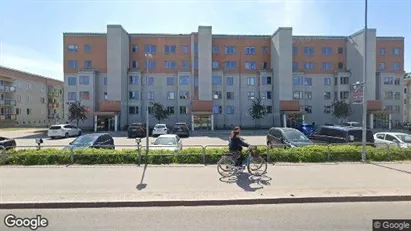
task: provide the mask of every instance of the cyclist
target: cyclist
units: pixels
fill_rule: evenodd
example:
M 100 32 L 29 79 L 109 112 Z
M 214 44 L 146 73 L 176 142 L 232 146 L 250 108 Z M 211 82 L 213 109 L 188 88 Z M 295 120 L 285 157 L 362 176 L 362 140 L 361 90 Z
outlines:
M 238 168 L 242 168 L 242 163 L 244 158 L 241 152 L 242 151 L 242 147 L 249 147 L 250 145 L 244 142 L 240 137 L 240 127 L 237 126 L 236 128 L 235 126 L 231 133 L 229 139 L 229 151 L 232 153 L 236 153 L 238 156 L 238 158 L 236 162 L 236 167 Z

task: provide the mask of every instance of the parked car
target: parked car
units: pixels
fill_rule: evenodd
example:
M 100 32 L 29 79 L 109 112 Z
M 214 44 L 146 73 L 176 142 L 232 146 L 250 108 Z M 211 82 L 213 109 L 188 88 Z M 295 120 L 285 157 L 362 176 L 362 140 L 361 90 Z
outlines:
M 361 142 L 362 140 L 362 127 L 356 127 L 334 126 L 319 126 L 308 138 L 315 143 L 340 143 Z M 374 139 L 373 132 L 367 128 L 366 133 L 366 137 L 367 145 L 371 145 L 374 146 Z
M 267 136 L 267 146 L 271 147 L 271 148 L 276 146 L 285 145 L 289 147 L 300 147 L 314 144 L 307 138 L 307 136 L 300 131 L 296 129 L 292 128 L 276 127 L 272 127 L 274 128 L 269 129 Z
M 73 125 L 69 124 L 62 124 L 58 125 L 52 125 L 48 130 L 48 136 L 52 139 L 59 137 L 65 137 L 65 138 L 73 136 L 81 136 L 82 134 L 82 130 Z
M 95 148 L 110 149 L 114 149 L 114 140 L 112 136 L 110 134 L 106 133 L 90 133 L 92 134 L 87 134 L 77 137 L 74 141 L 70 142 L 69 146 L 64 149 L 78 149 Z
M 146 129 L 144 125 L 145 124 L 139 123 L 132 123 L 128 128 L 128 138 L 138 137 L 141 138 L 146 137 Z
M 343 126 L 352 127 L 362 127 L 362 125 L 358 122 L 350 121 L 352 122 L 345 122 L 341 125 Z
M 175 151 L 182 150 L 183 144 L 182 145 L 182 140 L 178 135 L 172 134 L 167 134 L 165 135 L 160 135 L 155 141 L 151 143 L 153 146 L 149 148 L 152 149 L 162 149 Z
M 388 146 L 391 147 L 407 148 L 411 147 L 411 135 L 406 133 L 392 132 L 379 132 L 375 134 L 374 133 L 375 145 L 378 147 L 387 148 Z
M 152 135 L 155 136 L 163 135 L 168 133 L 168 129 L 166 124 L 156 124 L 153 129 Z
M 179 136 L 180 137 L 189 137 L 190 133 L 189 129 L 186 123 L 182 122 L 179 122 L 175 124 L 171 132 L 173 134 L 175 134 Z
M 307 136 L 309 135 L 313 132 L 315 127 L 314 124 L 309 124 L 305 122 L 301 122 L 303 123 L 299 124 L 297 129 L 303 133 L 305 133 L 303 134 Z
M 10 139 L 5 137 L 0 137 L 0 146 L 2 146 L 6 149 L 12 149 L 16 148 L 16 141 L 14 139 Z

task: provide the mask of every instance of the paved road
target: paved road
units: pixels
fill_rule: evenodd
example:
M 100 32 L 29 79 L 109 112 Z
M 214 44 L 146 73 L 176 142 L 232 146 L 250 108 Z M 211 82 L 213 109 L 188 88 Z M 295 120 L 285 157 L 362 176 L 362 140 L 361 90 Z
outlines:
M 0 210 L 1 221 L 0 230 L 15 230 L 4 227 L 3 217 L 10 213 L 20 217 L 32 217 L 38 214 L 48 219 L 50 227 L 38 229 L 39 231 L 56 230 L 62 231 L 121 230 L 166 230 L 170 231 L 195 230 L 245 230 L 249 231 L 256 230 L 279 230 L 283 231 L 308 230 L 339 230 L 368 231 L 372 230 L 372 220 L 377 218 L 406 219 L 411 219 L 411 202 L 404 202 L 400 203 L 352 203 L 330 204 L 295 204 L 273 205 L 241 206 L 199 207 L 141 208 L 78 209 L 40 210 L 16 210 L 8 211 Z M 19 230 L 30 230 L 28 229 L 15 229 Z

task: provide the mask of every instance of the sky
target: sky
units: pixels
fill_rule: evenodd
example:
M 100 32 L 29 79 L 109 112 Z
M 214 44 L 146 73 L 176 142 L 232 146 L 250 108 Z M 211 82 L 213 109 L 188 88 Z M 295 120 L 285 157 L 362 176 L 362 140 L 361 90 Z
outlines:
M 51 0 L 36 1 L 22 0 L 0 0 L 0 65 L 9 67 L 57 79 L 63 80 L 63 32 L 101 32 L 105 33 L 107 24 L 120 24 L 130 33 L 189 33 L 197 31 L 199 25 L 212 26 L 212 32 L 218 34 L 256 34 L 271 35 L 279 27 L 293 27 L 293 35 L 332 35 L 347 36 L 364 28 L 364 0 L 320 0 L 316 1 L 304 0 L 296 1 L 292 0 L 272 1 L 219 0 L 215 1 L 209 0 L 169 0 L 99 1 L 73 0 L 69 1 Z M 368 0 L 368 28 L 377 28 L 377 36 L 400 36 L 405 37 L 405 71 L 411 72 L 411 0 Z

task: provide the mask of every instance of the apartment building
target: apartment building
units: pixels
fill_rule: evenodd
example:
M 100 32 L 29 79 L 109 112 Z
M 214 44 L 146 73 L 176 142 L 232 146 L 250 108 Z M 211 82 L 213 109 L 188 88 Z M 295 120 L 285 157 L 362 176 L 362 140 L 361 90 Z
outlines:
M 0 126 L 4 127 L 9 126 L 47 126 L 64 119 L 64 96 L 63 98 L 64 83 L 61 81 L 9 68 L 0 66 Z
M 308 122 L 338 122 L 332 115 L 332 105 L 335 100 L 343 100 L 352 103 L 351 95 L 352 85 L 358 81 L 362 81 L 364 70 L 364 30 L 347 36 L 294 36 L 291 28 L 278 28 L 273 35 L 226 35 L 212 34 L 212 26 L 199 26 L 198 31 L 190 34 L 137 34 L 129 33 L 120 25 L 107 25 L 107 33 L 64 33 L 64 45 L 65 101 L 79 101 L 88 108 L 89 117 L 82 126 L 110 130 L 119 130 L 134 122 L 144 122 L 147 105 L 151 102 L 160 102 L 171 112 L 171 116 L 165 122 L 171 125 L 176 122 L 186 122 L 193 130 L 203 128 L 216 129 L 238 125 L 245 127 L 252 127 L 256 125 L 248 111 L 254 98 L 259 97 L 268 109 L 268 115 L 257 122 L 262 127 L 285 126 L 292 120 L 303 119 Z M 403 118 L 403 94 L 397 94 L 403 92 L 404 54 L 404 37 L 378 37 L 375 29 L 368 29 L 367 92 L 367 126 L 391 127 L 394 122 L 401 122 Z M 352 105 L 352 112 L 347 120 L 361 121 L 361 105 Z M 157 123 L 155 119 L 149 116 L 150 124 Z

